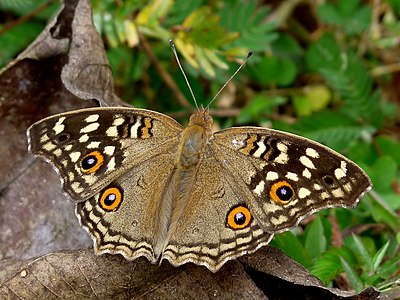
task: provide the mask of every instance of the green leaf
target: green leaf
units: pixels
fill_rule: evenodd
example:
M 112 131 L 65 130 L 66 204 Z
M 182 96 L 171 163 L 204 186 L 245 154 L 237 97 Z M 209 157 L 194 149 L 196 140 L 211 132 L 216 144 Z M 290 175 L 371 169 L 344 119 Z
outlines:
M 374 188 L 379 192 L 388 192 L 392 191 L 392 185 L 396 177 L 397 173 L 398 165 L 394 159 L 390 156 L 386 155 L 381 155 L 374 164 L 369 172 L 369 174 L 374 185 Z
M 299 240 L 292 232 L 289 231 L 284 233 L 275 235 L 275 236 L 271 244 L 274 245 L 296 261 L 306 267 L 308 267 L 311 265 L 311 261 L 307 256 L 302 244 L 301 244 Z
M 354 120 L 348 116 L 340 112 L 339 112 L 325 110 L 311 116 L 300 119 L 299 122 L 287 129 L 293 132 L 322 143 L 336 150 L 341 150 L 350 146 L 366 134 L 371 134 L 375 130 L 370 126 L 360 125 Z M 338 119 L 340 119 L 340 124 L 338 124 Z
M 377 193 L 373 191 L 369 193 L 374 195 L 373 199 L 369 194 L 363 198 L 363 205 L 366 205 L 374 220 L 378 223 L 382 223 L 387 225 L 395 232 L 400 232 L 400 220 L 395 212 L 388 207 L 385 203 L 383 199 L 381 199 Z
M 239 124 L 259 123 L 260 121 L 264 120 L 266 114 L 271 114 L 276 107 L 283 104 L 287 102 L 286 98 L 280 96 L 272 97 L 266 96 L 262 94 L 256 94 L 251 100 L 249 104 L 241 110 L 240 114 L 236 121 Z
M 0 35 L 0 67 L 4 65 L 19 52 L 23 50 L 27 45 L 33 41 L 36 37 L 44 28 L 43 24 L 33 21 L 24 23 L 9 30 Z
M 360 278 L 357 274 L 356 272 L 351 266 L 344 258 L 340 257 L 340 261 L 343 268 L 346 274 L 350 284 L 357 293 L 361 292 L 364 286 Z
M 343 257 L 348 261 L 353 262 L 351 263 L 356 263 L 356 259 L 350 249 L 345 246 L 341 248 L 330 248 L 320 256 L 315 258 L 313 261 L 313 265 L 309 269 L 312 274 L 317 277 L 327 285 L 338 275 L 343 271 L 340 262 L 340 258 Z
M 250 1 L 225 1 L 220 13 L 221 19 L 221 25 L 226 27 L 231 31 L 239 32 L 240 37 L 231 44 L 234 46 L 249 49 L 256 52 L 259 51 L 264 51 L 269 48 L 271 43 L 279 36 L 274 32 L 276 25 L 271 22 L 265 22 L 269 13 L 269 8 L 266 6 L 257 6 L 257 1 L 252 0 Z
M 306 252 L 310 258 L 311 259 L 313 259 L 320 256 L 320 254 L 326 250 L 327 243 L 326 239 L 324 235 L 324 229 L 320 218 L 318 216 L 307 228 L 306 234 L 305 247 Z
M 357 256 L 359 256 L 369 272 L 374 270 L 373 262 L 371 257 L 369 253 L 364 245 L 362 240 L 357 236 L 356 235 L 352 235 L 353 240 L 357 250 L 355 253 L 357 253 Z
M 272 56 L 268 56 L 262 58 L 257 64 L 253 64 L 247 67 L 248 71 L 252 76 L 259 84 L 268 86 L 271 85 L 286 86 L 292 83 L 295 79 L 297 75 L 297 71 L 296 67 L 292 61 L 285 59 L 281 59 L 277 57 Z
M 392 138 L 387 136 L 378 136 L 375 140 L 376 144 L 379 148 L 379 152 L 385 155 L 385 154 L 391 157 L 395 160 L 397 165 L 400 165 L 400 143 Z
M 373 270 L 375 273 L 378 269 L 382 261 L 387 250 L 389 246 L 390 242 L 388 241 L 374 256 L 372 260 L 373 264 Z
M 334 24 L 341 27 L 343 31 L 350 35 L 352 35 L 361 33 L 365 30 L 370 26 L 372 14 L 372 10 L 370 6 L 365 5 L 361 6 L 360 0 L 340 0 L 334 4 L 327 2 L 320 6 L 317 10 L 318 14 L 326 23 L 330 24 Z

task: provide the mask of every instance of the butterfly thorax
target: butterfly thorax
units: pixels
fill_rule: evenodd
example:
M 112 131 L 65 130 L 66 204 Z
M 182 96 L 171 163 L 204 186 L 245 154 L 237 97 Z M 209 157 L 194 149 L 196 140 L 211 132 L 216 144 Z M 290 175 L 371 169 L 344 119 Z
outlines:
M 179 163 L 181 167 L 186 168 L 190 168 L 196 166 L 200 160 L 206 145 L 209 139 L 212 135 L 211 129 L 213 122 L 212 117 L 209 115 L 208 110 L 202 110 L 195 113 L 191 117 L 188 126 L 183 132 L 179 149 Z

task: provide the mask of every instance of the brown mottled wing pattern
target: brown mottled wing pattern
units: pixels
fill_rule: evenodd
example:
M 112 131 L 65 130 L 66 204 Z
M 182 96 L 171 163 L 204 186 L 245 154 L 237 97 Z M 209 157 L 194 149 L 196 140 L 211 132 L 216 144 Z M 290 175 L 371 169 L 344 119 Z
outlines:
M 208 148 L 208 150 L 196 173 L 194 184 L 189 186 L 191 190 L 190 197 L 178 224 L 171 230 L 166 247 L 163 252 L 161 259 L 167 259 L 172 264 L 177 266 L 187 262 L 193 262 L 200 265 L 205 265 L 210 270 L 215 272 L 227 261 L 248 253 L 252 253 L 261 247 L 269 243 L 273 235 L 265 232 L 261 229 L 256 219 L 252 217 L 247 207 L 245 195 L 237 189 L 234 178 L 224 170 Z M 243 218 L 241 224 L 235 224 L 234 218 L 239 216 Z
M 345 157 L 322 145 L 307 139 L 290 134 L 264 128 L 246 127 L 239 127 L 224 130 L 214 134 L 214 142 L 213 147 L 215 155 L 226 170 L 235 177 L 236 182 L 242 193 L 250 196 L 245 198 L 248 206 L 257 220 L 259 225 L 264 231 L 272 233 L 284 231 L 296 226 L 302 219 L 314 212 L 328 207 L 354 207 L 360 199 L 371 187 L 371 181 L 362 169 Z

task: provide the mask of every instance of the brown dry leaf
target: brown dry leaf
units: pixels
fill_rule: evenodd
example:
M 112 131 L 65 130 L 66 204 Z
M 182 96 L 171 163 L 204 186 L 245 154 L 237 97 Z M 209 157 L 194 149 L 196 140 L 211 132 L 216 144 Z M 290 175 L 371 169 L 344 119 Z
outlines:
M 48 164 L 31 156 L 27 151 L 26 130 L 30 124 L 46 116 L 60 112 L 97 105 L 93 98 L 103 105 L 121 104 L 113 92 L 113 82 L 101 39 L 92 24 L 89 0 L 67 0 L 55 20 L 49 24 L 40 36 L 16 59 L 0 72 L 0 139 L 0 152 L 3 162 L 0 166 L 0 259 L 0 298 L 30 299 L 34 298 L 115 299 L 200 299 L 287 299 L 288 291 L 291 297 L 300 295 L 305 299 L 321 299 L 314 296 L 324 295 L 325 299 L 377 299 L 377 291 L 368 289 L 358 296 L 349 296 L 323 287 L 319 281 L 281 252 L 267 247 L 253 255 L 240 260 L 248 267 L 244 268 L 237 260 L 229 262 L 215 275 L 204 268 L 189 264 L 177 269 L 166 263 L 156 267 L 143 259 L 128 262 L 118 255 L 95 256 L 92 250 L 65 251 L 47 254 L 54 251 L 80 249 L 93 244 L 79 224 L 74 214 L 73 202 L 63 195 L 58 177 Z

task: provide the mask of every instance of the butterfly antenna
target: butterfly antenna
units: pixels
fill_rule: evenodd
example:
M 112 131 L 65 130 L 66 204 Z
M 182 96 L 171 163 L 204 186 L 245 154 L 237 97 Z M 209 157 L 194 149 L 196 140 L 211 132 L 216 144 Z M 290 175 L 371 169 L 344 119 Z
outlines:
M 183 75 L 187 85 L 189 89 L 195 104 L 197 111 L 199 111 L 199 109 L 196 98 L 191 87 L 186 75 L 182 67 L 178 56 L 177 53 L 175 45 L 172 39 L 169 40 L 170 45 L 175 57 L 181 71 Z
M 238 68 L 233 74 L 220 89 L 208 104 L 206 108 L 204 109 L 208 109 L 213 101 L 215 100 L 222 91 L 227 85 L 234 77 L 247 62 L 253 54 L 253 52 L 249 52 L 246 57 L 244 61 L 242 62 Z

